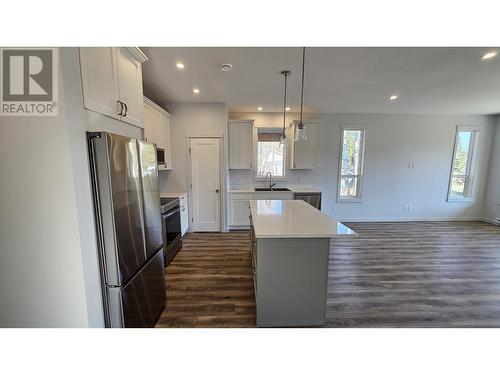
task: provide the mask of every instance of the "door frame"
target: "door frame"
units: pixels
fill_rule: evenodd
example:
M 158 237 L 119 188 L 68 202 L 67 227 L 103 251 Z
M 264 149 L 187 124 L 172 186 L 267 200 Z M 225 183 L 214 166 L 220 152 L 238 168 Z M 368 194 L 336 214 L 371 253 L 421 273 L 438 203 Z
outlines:
M 212 134 L 208 135 L 198 134 L 191 134 L 186 136 L 187 166 L 188 166 L 187 177 L 187 183 L 189 194 L 188 204 L 189 210 L 189 231 L 194 232 L 194 218 L 192 180 L 192 161 L 190 149 L 191 145 L 191 139 L 219 139 L 219 167 L 220 189 L 219 212 L 220 223 L 219 224 L 219 232 L 226 232 L 226 207 L 227 185 L 226 150 L 225 145 L 225 138 L 223 134 Z

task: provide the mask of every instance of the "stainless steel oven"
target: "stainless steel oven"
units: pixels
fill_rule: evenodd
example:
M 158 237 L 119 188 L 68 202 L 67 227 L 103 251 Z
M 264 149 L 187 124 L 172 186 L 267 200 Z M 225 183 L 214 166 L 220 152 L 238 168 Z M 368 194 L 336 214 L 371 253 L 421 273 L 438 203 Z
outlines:
M 178 198 L 161 198 L 160 200 L 162 216 L 162 220 L 164 229 L 165 257 L 165 268 L 172 261 L 177 253 L 181 250 L 182 246 L 181 221 L 180 214 L 180 202 Z

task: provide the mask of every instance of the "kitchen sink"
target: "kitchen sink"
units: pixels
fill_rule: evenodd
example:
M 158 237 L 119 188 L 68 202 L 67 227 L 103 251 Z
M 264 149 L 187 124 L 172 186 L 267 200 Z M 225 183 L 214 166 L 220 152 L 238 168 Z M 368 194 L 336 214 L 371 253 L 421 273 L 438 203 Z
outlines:
M 290 189 L 286 188 L 254 188 L 255 191 L 278 191 L 286 192 L 291 191 Z

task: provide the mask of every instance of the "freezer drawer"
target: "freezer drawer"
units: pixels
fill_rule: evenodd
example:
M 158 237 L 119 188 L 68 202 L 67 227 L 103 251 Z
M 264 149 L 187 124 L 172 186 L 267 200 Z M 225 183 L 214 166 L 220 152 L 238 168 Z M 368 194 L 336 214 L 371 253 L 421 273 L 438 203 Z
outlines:
M 145 265 L 123 288 L 115 287 L 108 288 L 108 299 L 110 315 L 110 326 L 116 328 L 122 327 L 129 328 L 139 328 L 152 327 L 163 310 L 164 309 L 166 296 L 165 291 L 164 273 L 163 250 L 162 248 Z

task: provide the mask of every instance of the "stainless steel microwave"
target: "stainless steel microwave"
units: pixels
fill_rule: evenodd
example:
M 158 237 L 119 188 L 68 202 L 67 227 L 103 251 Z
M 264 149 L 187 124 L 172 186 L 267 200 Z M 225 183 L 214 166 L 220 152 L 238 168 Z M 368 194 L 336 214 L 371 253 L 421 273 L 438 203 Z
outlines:
M 159 148 L 158 147 L 156 150 L 157 155 L 157 159 L 158 169 L 161 170 L 166 169 L 168 168 L 167 164 L 166 155 L 165 149 Z

